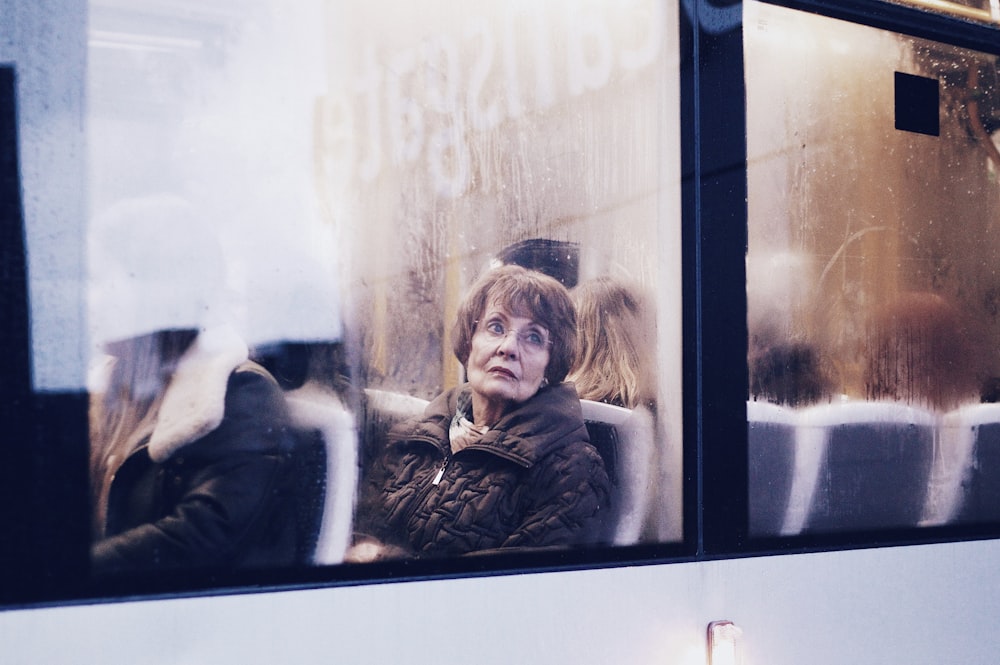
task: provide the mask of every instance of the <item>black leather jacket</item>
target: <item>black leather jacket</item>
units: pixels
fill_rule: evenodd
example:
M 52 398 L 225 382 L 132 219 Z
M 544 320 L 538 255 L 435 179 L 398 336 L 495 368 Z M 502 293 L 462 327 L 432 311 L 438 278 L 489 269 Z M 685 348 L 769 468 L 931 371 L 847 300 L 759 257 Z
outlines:
M 384 455 L 366 481 L 358 530 L 410 555 L 455 555 L 501 548 L 580 546 L 598 543 L 606 529 L 603 523 L 609 516 L 609 481 L 601 458 L 589 441 L 575 389 L 571 384 L 542 388 L 534 397 L 507 414 L 477 442 L 452 455 L 448 432 L 461 393 L 469 391 L 467 385 L 445 393 L 429 404 L 422 418 L 405 422 L 391 430 Z

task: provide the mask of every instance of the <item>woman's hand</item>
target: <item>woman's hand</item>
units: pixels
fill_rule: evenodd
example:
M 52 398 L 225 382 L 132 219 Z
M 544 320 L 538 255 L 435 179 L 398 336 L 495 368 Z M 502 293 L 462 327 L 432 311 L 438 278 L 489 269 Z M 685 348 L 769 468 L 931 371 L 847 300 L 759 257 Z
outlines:
M 349 548 L 344 557 L 344 563 L 370 563 L 379 560 L 381 554 L 384 549 L 384 545 L 372 539 L 357 542 Z
M 398 546 L 385 544 L 376 539 L 365 535 L 349 548 L 344 558 L 344 563 L 369 563 L 394 559 L 413 558 L 412 554 Z

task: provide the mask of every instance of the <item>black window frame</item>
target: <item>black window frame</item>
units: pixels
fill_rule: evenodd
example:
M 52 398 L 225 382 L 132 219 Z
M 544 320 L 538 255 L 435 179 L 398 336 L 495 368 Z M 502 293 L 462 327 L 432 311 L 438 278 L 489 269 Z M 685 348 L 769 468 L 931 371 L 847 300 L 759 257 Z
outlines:
M 31 388 L 29 311 L 23 206 L 19 171 L 15 66 L 0 64 L 0 222 L 3 281 L 0 293 L 0 336 L 6 351 L 0 366 L 0 425 L 3 429 L 0 528 L 5 535 L 0 561 L 0 608 L 187 595 L 212 595 L 310 587 L 685 562 L 715 559 L 1000 537 L 1000 524 L 772 538 L 749 537 L 746 400 L 748 396 L 746 271 L 747 231 L 747 165 L 742 3 L 683 0 L 679 4 L 682 234 L 683 352 L 683 537 L 682 542 L 549 553 L 522 553 L 495 557 L 233 573 L 190 574 L 92 581 L 87 574 L 89 548 L 86 462 L 87 396 L 81 393 L 37 393 Z M 1000 26 L 987 26 L 887 2 L 855 0 L 772 0 L 772 4 L 1000 55 Z
M 703 167 L 699 170 L 701 203 L 695 202 L 697 213 L 691 223 L 698 228 L 697 251 L 700 347 L 700 436 L 698 444 L 702 501 L 699 555 L 710 558 L 808 552 L 1000 538 L 1000 524 L 973 524 L 930 526 L 756 538 L 749 535 L 747 427 L 746 402 L 749 396 L 747 369 L 747 314 L 745 262 L 747 249 L 746 166 L 746 105 L 738 112 L 727 103 L 746 95 L 743 71 L 742 20 L 739 27 L 721 36 L 701 28 L 698 32 L 700 58 L 696 121 L 701 123 L 700 135 L 716 132 L 720 140 L 701 140 L 697 148 Z M 889 2 L 792 0 L 761 0 L 766 3 L 958 47 L 1000 55 L 1000 26 L 990 26 Z M 726 110 L 716 110 L 719 89 L 728 93 Z M 742 177 L 726 178 L 729 170 L 741 172 Z M 724 121 L 713 125 L 713 115 Z M 714 67 L 708 58 L 719 60 Z

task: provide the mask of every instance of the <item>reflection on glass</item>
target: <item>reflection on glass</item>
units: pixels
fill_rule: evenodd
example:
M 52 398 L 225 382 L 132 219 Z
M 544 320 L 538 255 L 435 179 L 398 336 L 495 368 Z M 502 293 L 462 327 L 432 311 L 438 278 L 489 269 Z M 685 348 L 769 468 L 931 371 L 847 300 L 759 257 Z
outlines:
M 253 449 L 298 482 L 279 492 L 295 532 L 283 556 L 208 557 L 211 565 L 250 567 L 343 561 L 365 519 L 358 493 L 385 452 L 393 425 L 422 413 L 439 394 L 469 395 L 477 401 L 475 354 L 456 354 L 453 327 L 474 281 L 511 263 L 554 276 L 567 298 L 584 299 L 599 282 L 622 285 L 633 301 L 611 346 L 628 346 L 561 369 L 531 394 L 555 393 L 569 370 L 581 384 L 615 385 L 610 393 L 586 391 L 578 415 L 604 479 L 591 481 L 609 497 L 592 502 L 602 514 L 601 536 L 552 544 L 628 544 L 677 540 L 681 534 L 678 52 L 674 3 L 648 0 L 619 3 L 479 3 L 299 2 L 293 8 L 277 1 L 173 3 L 92 0 L 89 49 L 90 267 L 95 534 L 110 535 L 105 507 L 123 461 L 143 449 L 148 467 L 169 477 L 178 463 L 199 468 L 216 444 L 191 444 L 228 426 L 283 431 L 278 440 Z M 164 254 L 175 245 L 183 257 L 155 278 L 158 294 L 192 297 L 198 316 L 189 321 L 146 305 L 134 307 L 129 330 L 112 336 L 100 327 L 126 311 L 113 296 L 149 289 L 133 269 L 121 269 L 110 287 L 103 272 L 121 258 L 154 268 L 137 254 L 144 245 Z M 202 370 L 187 372 L 189 355 L 203 356 L 215 370 L 217 408 L 166 452 L 147 449 L 186 376 L 203 389 L 209 382 Z M 198 210 L 197 236 L 182 231 L 185 216 L 133 215 L 133 241 L 96 242 L 108 211 L 169 198 Z M 138 499 L 126 499 L 135 527 L 163 533 L 192 495 L 153 485 L 161 514 L 141 520 Z M 235 419 L 237 368 L 245 368 L 278 395 Z M 114 422 L 95 408 L 120 406 L 106 396 L 111 384 L 127 397 L 141 390 L 132 381 L 147 374 L 152 397 Z M 548 314 L 514 306 L 503 323 L 518 330 L 499 343 L 521 353 L 532 327 Z M 192 256 L 190 245 L 216 247 L 219 286 L 209 303 Z M 155 338 L 141 368 L 125 373 L 124 350 Z M 198 334 L 165 356 L 160 339 L 179 329 Z M 480 412 L 475 400 L 467 414 L 473 437 L 482 437 Z M 501 541 L 437 550 L 448 554 L 503 546 Z M 528 397 L 494 403 L 508 416 L 511 403 L 531 403 Z M 475 443 L 450 455 L 461 461 L 477 451 Z M 519 512 L 532 504 L 514 482 Z M 598 371 L 619 373 L 615 381 L 587 378 Z M 248 522 L 279 540 L 263 519 Z M 573 328 L 591 346 L 605 342 Z M 576 336 L 560 340 L 566 350 L 577 346 Z
M 992 517 L 968 513 L 989 443 L 969 410 L 991 400 L 1000 362 L 993 340 L 999 331 L 996 302 L 1000 286 L 995 268 L 1000 252 L 1000 93 L 997 55 L 971 51 L 757 3 L 747 5 L 746 59 L 748 127 L 749 243 L 747 261 L 750 387 L 751 525 L 757 535 L 814 531 L 901 527 Z M 780 498 L 765 493 L 774 486 L 782 487 Z

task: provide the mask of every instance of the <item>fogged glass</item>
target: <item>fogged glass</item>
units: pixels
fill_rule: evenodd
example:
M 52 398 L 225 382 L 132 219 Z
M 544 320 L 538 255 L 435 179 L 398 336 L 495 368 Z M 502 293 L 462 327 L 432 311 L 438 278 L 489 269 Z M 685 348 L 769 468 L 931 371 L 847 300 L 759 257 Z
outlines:
M 209 481 L 232 458 L 215 456 L 222 449 L 267 457 L 221 479 L 237 492 L 274 482 L 280 502 L 251 513 L 239 502 L 199 523 L 200 564 L 242 567 L 341 562 L 356 542 L 362 487 L 386 448 L 390 427 L 422 413 L 430 400 L 466 381 L 466 369 L 454 351 L 453 331 L 460 305 L 478 276 L 510 263 L 549 274 L 566 288 L 578 312 L 578 331 L 559 342 L 583 348 L 569 375 L 583 398 L 583 419 L 611 482 L 611 516 L 597 545 L 672 541 L 681 536 L 680 237 L 677 7 L 671 2 L 322 2 L 164 3 L 92 0 L 90 7 L 87 123 L 91 212 L 88 233 L 95 569 L 101 572 L 187 565 L 184 553 L 159 544 L 153 534 L 137 550 L 129 540 L 135 529 L 166 530 L 173 545 L 189 537 L 169 516 L 143 517 Z M 214 541 L 229 546 L 234 514 L 255 544 L 226 559 L 215 558 Z M 157 471 L 175 480 L 170 490 L 149 480 Z M 123 468 L 139 480 L 124 490 L 117 486 Z M 530 307 L 513 315 L 540 318 Z
M 905 527 L 998 519 L 995 503 L 989 499 L 1000 487 L 1000 471 L 990 460 L 996 455 L 997 393 L 1000 359 L 997 352 L 1000 239 L 1000 95 L 997 54 L 981 53 L 763 4 L 745 4 L 749 214 L 747 266 L 751 531 L 756 535 Z

